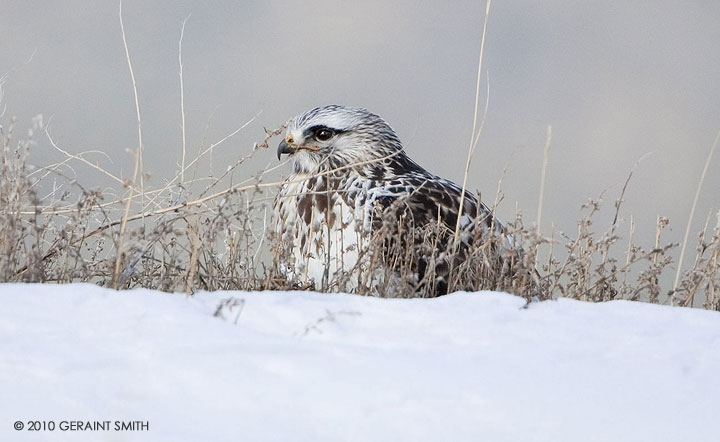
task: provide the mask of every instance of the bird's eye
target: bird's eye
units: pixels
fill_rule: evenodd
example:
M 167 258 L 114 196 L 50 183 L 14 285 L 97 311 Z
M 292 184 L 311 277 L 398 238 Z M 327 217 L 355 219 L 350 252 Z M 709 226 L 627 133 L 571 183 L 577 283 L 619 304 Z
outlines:
M 331 130 L 326 128 L 321 128 L 315 132 L 315 136 L 316 140 L 321 141 L 326 141 L 333 137 L 335 133 Z

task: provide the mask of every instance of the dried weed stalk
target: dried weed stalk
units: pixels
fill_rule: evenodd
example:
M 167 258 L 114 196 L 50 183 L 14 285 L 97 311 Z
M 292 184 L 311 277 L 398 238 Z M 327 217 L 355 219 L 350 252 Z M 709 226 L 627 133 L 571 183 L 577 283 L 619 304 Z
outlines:
M 553 238 L 541 237 L 536 226 L 525 227 L 520 212 L 503 234 L 477 228 L 452 251 L 456 232 L 439 222 L 415 227 L 402 205 L 376 214 L 383 221 L 364 245 L 358 245 L 359 258 L 356 267 L 327 276 L 323 282 L 287 277 L 292 258 L 286 243 L 281 245 L 271 228 L 272 204 L 280 182 L 264 182 L 267 170 L 220 191 L 222 177 L 202 186 L 192 180 L 156 189 L 126 183 L 130 196 L 113 198 L 111 193 L 87 189 L 68 173 L 72 162 L 87 166 L 86 156 L 66 153 L 67 161 L 35 170 L 28 161 L 36 133 L 45 128 L 39 118 L 26 137 L 16 140 L 14 119 L 2 128 L 2 154 L 0 169 L 0 281 L 61 283 L 86 282 L 123 289 L 141 287 L 170 291 L 312 289 L 322 291 L 351 291 L 364 295 L 403 297 L 428 297 L 459 290 L 504 290 L 532 299 L 570 298 L 594 302 L 621 299 L 662 302 L 720 310 L 720 212 L 710 217 L 699 236 L 694 263 L 682 275 L 675 291 L 661 289 L 661 281 L 675 263 L 668 252 L 677 245 L 662 242 L 662 233 L 668 226 L 667 218 L 658 218 L 654 245 L 647 249 L 633 242 L 634 222 L 627 242 L 617 233 L 617 217 L 610 228 L 597 234 L 594 220 L 601 206 L 600 199 L 585 203 L 575 236 L 553 232 Z M 238 168 L 257 151 L 267 147 L 269 139 L 283 130 L 272 130 L 230 169 Z M 540 247 L 550 248 L 546 262 L 537 262 Z M 507 249 L 508 233 L 516 247 Z M 197 159 L 187 162 L 186 168 L 196 164 Z M 619 212 L 622 196 L 615 206 Z

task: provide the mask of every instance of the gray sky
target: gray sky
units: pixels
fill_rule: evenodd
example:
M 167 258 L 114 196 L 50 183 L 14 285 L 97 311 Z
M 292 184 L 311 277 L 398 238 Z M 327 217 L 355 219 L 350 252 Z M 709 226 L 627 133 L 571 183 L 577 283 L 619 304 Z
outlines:
M 652 151 L 640 165 L 627 192 L 623 218 L 634 216 L 639 237 L 649 246 L 658 213 L 672 219 L 671 240 L 680 241 L 699 176 L 720 124 L 720 2 L 655 0 L 623 2 L 539 0 L 493 1 L 483 66 L 490 79 L 489 111 L 469 180 L 470 189 L 480 189 L 486 199 L 493 199 L 503 167 L 510 165 L 502 185 L 505 199 L 498 212 L 505 218 L 512 217 L 516 201 L 529 223 L 535 219 L 542 154 L 547 124 L 554 127 L 543 218 L 546 233 L 553 222 L 560 229 L 574 234 L 581 203 L 605 190 L 606 212 L 597 220 L 602 231 L 612 222 L 612 205 L 636 159 Z M 425 1 L 152 1 L 126 0 L 123 7 L 126 31 L 138 85 L 146 151 L 145 166 L 156 184 L 175 173 L 181 150 L 177 48 L 182 20 L 189 15 L 183 47 L 189 153 L 196 152 L 212 114 L 206 141 L 216 141 L 262 110 L 262 116 L 213 155 L 213 173 L 218 174 L 264 137 L 263 127 L 275 128 L 294 115 L 314 106 L 333 103 L 365 107 L 384 117 L 399 132 L 411 157 L 438 175 L 461 181 L 470 136 L 484 1 L 429 2 Z M 132 174 L 129 150 L 136 145 L 135 105 L 119 27 L 118 2 L 1 0 L 0 13 L 0 75 L 7 73 L 5 101 L 8 114 L 18 116 L 24 128 L 38 112 L 51 119 L 55 139 L 72 153 L 95 148 L 106 152 L 114 161 L 105 165 L 116 173 Z M 709 171 L 696 217 L 697 231 L 710 210 L 720 208 L 720 151 Z M 275 165 L 274 150 L 260 153 L 246 171 L 250 175 L 269 163 Z M 36 149 L 43 162 L 61 158 L 43 141 Z M 76 170 L 92 182 L 97 176 L 79 165 Z

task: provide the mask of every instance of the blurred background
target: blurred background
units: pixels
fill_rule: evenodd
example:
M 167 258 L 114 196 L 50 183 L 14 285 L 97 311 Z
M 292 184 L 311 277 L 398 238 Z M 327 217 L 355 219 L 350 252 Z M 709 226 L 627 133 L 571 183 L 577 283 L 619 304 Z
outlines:
M 610 3 L 552 0 L 494 1 L 491 6 L 483 68 L 482 105 L 489 78 L 489 109 L 469 178 L 469 189 L 481 191 L 485 199 L 493 201 L 503 170 L 501 218 L 512 219 L 518 206 L 529 225 L 535 220 L 547 125 L 553 125 L 541 230 L 548 235 L 553 227 L 573 235 L 583 202 L 602 193 L 605 204 L 594 229 L 604 232 L 612 223 L 615 201 L 636 161 L 649 153 L 637 168 L 625 196 L 619 232 L 626 238 L 631 214 L 636 224 L 635 238 L 646 247 L 654 242 L 656 216 L 670 218 L 669 241 L 681 241 L 701 171 L 720 125 L 720 2 L 654 0 Z M 181 156 L 180 85 L 178 71 L 178 44 L 183 20 L 187 17 L 183 48 L 188 157 L 237 129 L 262 110 L 252 123 L 219 147 L 202 163 L 201 176 L 217 176 L 265 137 L 264 128 L 275 129 L 292 116 L 319 105 L 335 103 L 367 108 L 385 118 L 401 137 L 410 156 L 436 174 L 461 182 L 471 134 L 477 70 L 485 1 L 410 1 L 123 1 L 123 18 L 137 83 L 144 132 L 145 170 L 156 187 L 177 174 Z M 72 153 L 98 149 L 109 156 L 89 156 L 114 173 L 131 178 L 137 135 L 134 98 L 121 35 L 117 1 L 78 1 L 1 0 L 0 11 L 0 76 L 5 76 L 3 124 L 17 115 L 20 128 L 30 127 L 33 116 L 42 114 L 58 145 Z M 709 212 L 720 210 L 720 153 L 715 154 L 700 198 L 691 237 L 702 227 Z M 243 179 L 276 162 L 277 137 L 234 177 Z M 33 160 L 42 166 L 65 158 L 40 136 Z M 80 182 L 93 186 L 118 186 L 92 169 L 75 163 Z

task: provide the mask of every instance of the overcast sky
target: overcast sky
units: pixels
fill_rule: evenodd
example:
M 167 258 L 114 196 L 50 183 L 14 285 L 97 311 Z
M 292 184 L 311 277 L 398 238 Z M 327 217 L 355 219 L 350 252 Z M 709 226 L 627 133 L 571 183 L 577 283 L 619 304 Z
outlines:
M 482 80 L 489 76 L 489 110 L 468 184 L 492 201 L 504 166 L 510 165 L 502 186 L 505 199 L 498 212 L 510 218 L 517 202 L 529 222 L 535 219 L 542 154 L 547 125 L 553 129 L 542 229 L 548 233 L 552 224 L 572 234 L 582 203 L 604 191 L 608 210 L 597 229 L 604 230 L 612 221 L 612 205 L 634 163 L 646 153 L 653 153 L 640 164 L 627 191 L 623 219 L 634 216 L 639 236 L 649 245 L 657 214 L 669 217 L 674 227 L 671 239 L 679 242 L 703 164 L 720 126 L 720 2 L 655 0 L 622 2 L 536 0 L 492 2 Z M 183 46 L 185 93 L 189 151 L 196 152 L 207 129 L 207 142 L 216 141 L 262 110 L 262 115 L 213 155 L 212 173 L 218 174 L 264 137 L 263 127 L 275 128 L 294 115 L 317 105 L 336 103 L 367 108 L 385 118 L 404 140 L 408 154 L 435 174 L 461 181 L 472 126 L 474 91 L 485 1 L 166 1 L 125 0 L 123 7 L 126 31 L 137 82 L 144 129 L 145 167 L 156 183 L 176 172 L 181 150 L 178 61 L 178 42 L 182 20 L 188 17 Z M 131 175 L 130 150 L 137 144 L 135 110 L 118 18 L 118 1 L 0 1 L 0 76 L 6 73 L 4 125 L 15 114 L 24 128 L 37 113 L 52 119 L 52 133 L 65 149 L 75 152 L 98 148 L 114 160 L 106 166 L 116 172 Z M 695 224 L 699 228 L 710 209 L 720 209 L 720 151 L 707 177 Z M 246 174 L 276 162 L 274 149 L 260 153 Z M 42 140 L 37 147 L 41 162 L 61 158 Z M 79 166 L 75 169 L 92 181 L 96 176 Z

